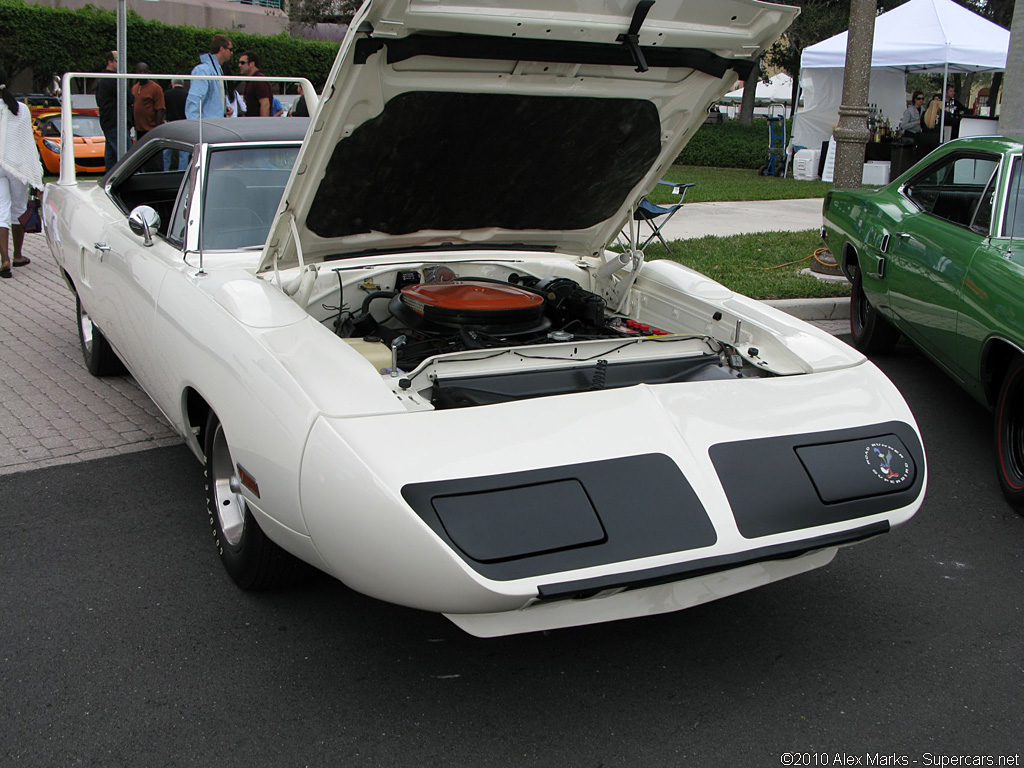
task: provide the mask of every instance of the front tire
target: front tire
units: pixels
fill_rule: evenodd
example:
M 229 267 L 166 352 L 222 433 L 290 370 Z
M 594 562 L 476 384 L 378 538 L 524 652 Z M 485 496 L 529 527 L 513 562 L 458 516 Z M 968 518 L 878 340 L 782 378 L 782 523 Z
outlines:
M 1016 357 L 1011 364 L 1003 380 L 995 411 L 995 441 L 997 453 L 997 471 L 1002 491 L 1007 501 L 1019 513 L 1024 514 L 1024 358 Z
M 82 305 L 81 299 L 76 296 L 76 312 L 80 343 L 85 364 L 91 375 L 99 377 L 125 375 L 127 371 L 99 328 L 93 323 L 88 313 Z
M 861 272 L 858 268 L 855 275 L 851 294 L 850 323 L 854 346 L 860 351 L 866 354 L 883 354 L 892 351 L 900 337 L 900 332 L 885 319 L 870 303 L 863 288 Z
M 245 590 L 271 589 L 296 583 L 308 577 L 312 571 L 310 567 L 271 541 L 259 527 L 241 492 L 235 464 L 232 459 L 225 434 L 216 415 L 211 411 L 205 429 L 205 467 L 207 506 L 214 539 L 222 564 L 239 587 Z

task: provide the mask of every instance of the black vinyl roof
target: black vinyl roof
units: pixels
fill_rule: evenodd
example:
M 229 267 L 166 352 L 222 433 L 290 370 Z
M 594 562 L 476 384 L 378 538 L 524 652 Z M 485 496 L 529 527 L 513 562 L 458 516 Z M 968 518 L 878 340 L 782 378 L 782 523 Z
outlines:
M 247 118 L 187 119 L 165 123 L 150 131 L 127 152 L 113 168 L 107 170 L 100 182 L 101 186 L 107 183 L 112 174 L 152 141 L 167 140 L 177 141 L 190 145 L 200 143 L 200 132 L 202 142 L 208 144 L 223 144 L 240 142 L 303 141 L 309 125 L 309 118 L 295 117 L 267 117 Z
M 200 143 L 200 123 L 201 121 L 202 142 L 207 143 L 229 143 L 241 141 L 258 141 L 302 140 L 305 136 L 310 119 L 295 117 L 281 118 L 277 117 L 257 118 L 244 117 L 198 120 L 180 120 L 164 124 L 148 132 L 141 143 L 160 138 L 176 140 L 191 144 Z

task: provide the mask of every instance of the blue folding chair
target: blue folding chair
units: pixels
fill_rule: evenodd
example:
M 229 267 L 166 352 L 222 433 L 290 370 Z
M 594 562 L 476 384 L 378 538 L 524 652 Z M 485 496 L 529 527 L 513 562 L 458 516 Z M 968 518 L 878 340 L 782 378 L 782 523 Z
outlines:
M 633 217 L 638 222 L 645 222 L 651 230 L 650 234 L 638 248 L 643 251 L 656 237 L 668 251 L 668 245 L 661 230 L 683 206 L 687 191 L 695 185 L 694 183 L 677 183 L 665 181 L 657 181 L 659 185 L 672 187 L 671 195 L 678 195 L 677 202 L 667 205 L 660 205 L 652 203 L 645 197 L 641 200 L 634 212 Z

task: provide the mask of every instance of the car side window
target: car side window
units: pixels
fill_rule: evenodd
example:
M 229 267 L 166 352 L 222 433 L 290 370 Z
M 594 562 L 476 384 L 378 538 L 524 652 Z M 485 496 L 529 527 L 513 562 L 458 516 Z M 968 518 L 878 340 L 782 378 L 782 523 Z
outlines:
M 1008 189 L 1006 209 L 1001 233 L 1003 237 L 1024 238 L 1024 188 L 1022 188 L 1022 159 L 1018 156 L 1013 162 Z
M 135 208 L 141 205 L 151 206 L 159 215 L 162 222 L 158 231 L 160 235 L 167 236 L 177 198 L 186 176 L 186 170 L 171 169 L 165 170 L 165 145 L 153 141 L 146 154 L 133 157 L 133 166 L 129 174 L 118 179 L 110 192 L 115 201 L 126 216 Z M 184 164 L 186 168 L 192 150 L 181 149 L 180 152 L 185 155 Z
M 947 157 L 910 182 L 906 189 L 907 196 L 926 213 L 965 227 L 970 226 L 998 167 L 998 158 L 976 155 L 962 155 L 956 154 Z
M 188 174 L 187 180 L 180 189 L 168 225 L 167 238 L 172 244 L 182 247 L 184 243 L 187 222 L 189 213 L 190 203 L 197 173 L 197 169 L 194 166 Z M 180 157 L 181 167 L 188 168 L 192 153 L 180 150 Z
M 973 222 L 971 224 L 971 229 L 981 235 L 988 236 L 990 232 L 997 188 L 997 183 L 998 174 L 993 174 L 983 194 L 975 213 Z

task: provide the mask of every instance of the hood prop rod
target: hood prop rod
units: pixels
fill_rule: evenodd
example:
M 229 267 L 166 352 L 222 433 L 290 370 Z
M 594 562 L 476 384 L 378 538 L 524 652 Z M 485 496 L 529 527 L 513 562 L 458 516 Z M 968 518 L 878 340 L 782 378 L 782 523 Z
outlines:
M 636 72 L 646 72 L 649 68 L 642 50 L 639 44 L 639 32 L 651 8 L 655 4 L 655 0 L 639 0 L 634 12 L 628 32 L 620 35 L 615 39 L 627 48 L 636 66 Z

